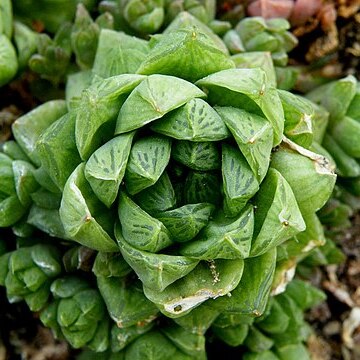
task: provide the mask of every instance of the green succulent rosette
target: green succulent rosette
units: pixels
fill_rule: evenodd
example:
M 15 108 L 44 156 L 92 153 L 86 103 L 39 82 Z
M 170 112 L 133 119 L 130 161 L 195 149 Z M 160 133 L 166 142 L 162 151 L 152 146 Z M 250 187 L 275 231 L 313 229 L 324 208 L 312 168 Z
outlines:
M 5 286 L 7 297 L 10 302 L 17 302 L 24 299 L 32 311 L 39 311 L 44 307 L 48 300 L 50 292 L 50 285 L 54 278 L 58 277 L 62 270 L 61 253 L 55 246 L 42 244 L 37 244 L 30 247 L 22 247 L 16 250 L 2 254 L 0 258 L 0 285 Z
M 276 78 L 278 87 L 287 90 L 293 88 L 299 74 L 299 70 L 296 67 L 286 66 L 288 61 L 288 53 L 296 46 L 298 42 L 295 36 L 289 32 L 290 24 L 286 19 L 279 18 L 271 19 L 265 19 L 261 17 L 246 17 L 239 22 L 234 28 L 226 32 L 223 39 L 228 48 L 237 67 L 254 67 L 259 66 L 268 68 L 271 67 L 271 78 Z
M 105 305 L 98 291 L 90 286 L 87 281 L 79 277 L 73 275 L 59 278 L 52 282 L 50 289 L 53 298 L 40 313 L 40 319 L 44 325 L 52 329 L 57 338 L 64 338 L 69 342 L 72 347 L 77 348 L 87 347 L 97 352 L 101 352 L 107 350 L 109 346 L 110 336 L 110 319 L 107 314 Z
M 303 359 L 311 359 L 304 343 L 306 342 L 311 332 L 310 328 L 304 318 L 304 311 L 318 304 L 325 299 L 325 294 L 307 283 L 299 280 L 293 280 L 287 287 L 285 293 L 271 298 L 262 316 L 256 319 L 242 314 L 221 314 L 213 323 L 211 328 L 213 333 L 221 340 L 230 346 L 240 346 L 244 354 L 243 359 L 258 360 L 267 359 L 271 360 L 300 358 Z
M 264 313 L 273 282 L 280 249 L 306 230 L 307 222 L 326 202 L 334 186 L 335 177 L 325 157 L 309 150 L 314 138 L 311 126 L 314 111 L 310 102 L 277 89 L 265 70 L 258 68 L 238 68 L 219 38 L 203 24 L 184 23 L 181 13 L 163 34 L 147 41 L 107 29 L 101 30 L 92 70 L 73 75 L 67 85 L 67 101 L 45 104 L 18 120 L 13 126 L 15 139 L 36 168 L 34 176 L 40 188 L 31 194 L 30 214 L 25 221 L 59 238 L 78 243 L 100 253 L 111 265 L 114 256 L 124 265 L 103 271 L 102 266 L 94 268 L 97 284 L 110 316 L 121 329 L 151 323 L 161 313 L 170 318 L 182 329 L 202 336 L 220 313 L 257 317 Z M 65 320 L 58 331 L 67 338 L 66 326 L 70 326 L 69 342 L 75 347 L 92 346 L 90 334 L 79 335 L 79 341 L 72 337 L 78 329 Z M 56 293 L 60 280 L 52 288 L 56 300 L 45 313 L 49 324 L 54 324 L 63 295 Z M 50 231 L 51 221 L 45 219 L 44 208 L 51 211 L 60 226 Z M 46 207 L 42 201 L 47 197 L 56 200 Z M 45 112 L 55 106 L 58 111 Z M 123 299 L 120 305 L 116 297 Z
M 307 94 L 308 98 L 326 108 L 329 114 L 329 122 L 321 144 L 331 156 L 336 167 L 336 171 L 339 176 L 336 190 L 326 207 L 320 214 L 323 222 L 335 228 L 345 227 L 349 226 L 349 218 L 359 207 L 359 198 L 360 194 L 359 187 L 360 170 L 359 163 L 360 155 L 358 147 L 358 137 L 360 133 L 359 121 L 360 117 L 360 91 L 359 83 L 352 75 L 319 87 Z
M 208 25 L 215 33 L 222 34 L 231 28 L 231 24 L 226 21 L 220 21 L 215 19 L 216 7 L 216 0 L 181 0 L 177 1 L 165 0 L 120 0 L 118 1 L 100 1 L 99 8 L 100 12 L 108 12 L 113 16 L 115 29 L 124 31 L 130 34 L 137 34 L 141 36 L 149 34 L 153 34 L 161 31 L 169 24 L 180 14 L 184 15 L 186 12 L 191 18 L 195 18 L 197 22 Z

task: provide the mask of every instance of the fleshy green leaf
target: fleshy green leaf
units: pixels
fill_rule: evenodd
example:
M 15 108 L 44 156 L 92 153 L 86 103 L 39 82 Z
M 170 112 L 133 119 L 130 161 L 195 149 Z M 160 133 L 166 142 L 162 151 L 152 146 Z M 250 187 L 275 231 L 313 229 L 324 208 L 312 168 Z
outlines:
M 123 74 L 95 82 L 92 86 L 83 91 L 77 112 L 76 123 L 76 144 L 81 157 L 84 160 L 88 159 L 93 152 L 106 141 L 110 140 L 113 136 L 116 118 L 126 95 L 134 89 L 144 78 L 143 76 L 130 74 Z
M 217 299 L 210 304 L 212 306 L 222 311 L 237 313 L 255 316 L 259 316 L 264 312 L 269 296 L 274 274 L 276 262 L 276 248 L 273 248 L 262 255 L 254 258 L 250 258 L 245 260 L 243 275 L 239 284 L 231 293 L 231 297 Z
M 168 286 L 194 269 L 198 263 L 198 260 L 197 260 L 182 256 L 178 256 L 159 254 L 155 254 L 138 250 L 127 243 L 121 233 L 120 228 L 116 225 L 115 234 L 123 257 L 136 273 L 142 282 L 148 287 L 157 291 L 163 291 Z
M 26 154 L 36 165 L 40 165 L 40 162 L 35 152 L 35 146 L 39 137 L 51 124 L 57 120 L 67 112 L 66 104 L 64 100 L 55 100 L 44 103 L 33 110 L 17 119 L 13 124 L 12 127 L 13 134 L 16 140 Z
M 100 33 L 97 50 L 95 57 L 94 64 L 92 69 L 93 73 L 104 78 L 122 74 L 134 74 L 149 51 L 148 43 L 144 40 L 133 37 L 121 32 L 114 31 L 106 29 L 102 29 Z
M 244 207 L 250 198 L 255 195 L 259 188 L 259 184 L 253 172 L 240 151 L 227 144 L 223 144 L 222 149 L 222 173 L 224 192 L 224 212 L 229 216 L 236 216 Z
M 68 113 L 62 117 L 47 128 L 39 138 L 36 144 L 36 150 L 42 165 L 53 181 L 59 188 L 61 190 L 63 189 L 67 179 L 76 167 L 81 161 L 75 142 L 75 127 L 76 113 Z
M 285 139 L 284 143 L 277 151 L 272 154 L 271 167 L 279 171 L 289 184 L 293 191 L 300 210 L 305 214 L 319 210 L 325 204 L 333 190 L 334 185 L 336 180 L 336 176 L 328 161 L 324 156 L 316 154 L 301 147 Z
M 157 182 L 163 172 L 168 164 L 170 158 L 171 146 L 171 140 L 160 135 L 155 135 L 140 139 L 134 143 L 131 149 L 124 179 L 127 190 L 132 195 L 137 193 L 144 189 L 153 185 Z
M 167 113 L 183 105 L 193 98 L 198 97 L 205 97 L 205 94 L 198 88 L 192 84 L 184 80 L 172 76 L 160 75 L 151 75 L 134 89 L 121 108 L 118 118 L 115 133 L 118 134 L 139 128 L 162 117 Z
M 97 283 L 101 294 L 105 302 L 111 318 L 116 322 L 117 326 L 121 328 L 131 326 L 142 323 L 149 323 L 157 317 L 158 309 L 143 295 L 140 282 L 133 282 L 130 286 L 125 278 L 121 278 L 98 276 L 97 279 Z
M 230 136 L 230 134 L 222 119 L 210 105 L 202 99 L 194 98 L 178 109 L 166 115 L 160 120 L 155 122 L 151 127 L 152 130 L 180 140 L 201 141 L 215 141 L 222 140 Z
M 217 107 L 216 109 L 233 135 L 241 151 L 260 184 L 267 172 L 269 164 L 273 140 L 273 132 L 269 123 L 263 118 L 240 109 L 229 107 Z
M 208 223 L 207 225 L 195 240 L 181 247 L 180 252 L 182 255 L 205 260 L 220 258 L 225 259 L 234 259 L 245 258 L 249 256 L 251 244 L 251 240 L 253 235 L 254 220 L 253 209 L 251 205 L 236 218 L 225 218 L 220 215 L 216 218 Z
M 254 112 L 259 115 L 264 115 L 271 125 L 274 133 L 273 146 L 277 145 L 281 142 L 284 126 L 284 117 L 281 102 L 277 91 L 270 83 L 267 79 L 266 74 L 263 70 L 259 68 L 253 69 L 233 69 L 220 71 L 196 82 L 197 85 L 208 90 L 209 102 L 220 105 L 240 107 L 247 111 Z
M 172 244 L 170 234 L 162 222 L 151 216 L 144 211 L 135 203 L 122 191 L 119 200 L 118 213 L 124 238 L 130 245 L 140 250 L 148 251 L 154 253 Z
M 252 243 L 251 256 L 257 256 L 263 254 L 271 248 L 275 247 L 300 232 L 305 230 L 306 226 L 293 192 L 290 186 L 283 176 L 279 172 L 274 169 L 270 169 L 267 176 L 261 186 L 260 190 L 256 196 L 255 202 L 257 209 L 255 213 L 255 220 L 254 239 Z
M 69 238 L 93 249 L 106 252 L 114 252 L 118 251 L 116 244 L 94 216 L 91 210 L 95 208 L 100 217 L 104 212 L 99 202 L 96 205 L 96 198 L 85 178 L 84 173 L 85 164 L 80 164 L 70 176 L 65 185 L 60 208 L 60 217 L 66 233 Z M 107 215 L 105 211 L 105 217 Z
M 154 48 L 150 52 L 138 69 L 137 73 L 148 75 L 157 73 L 176 76 L 187 80 L 193 82 L 208 75 L 222 70 L 234 68 L 235 66 L 231 59 L 223 52 L 211 38 L 196 27 L 187 27 L 189 28 L 178 29 L 167 33 L 167 35 L 161 38 Z
M 205 262 L 200 262 L 194 270 L 184 277 L 173 283 L 160 293 L 153 288 L 144 286 L 144 292 L 147 297 L 159 307 L 160 311 L 164 313 L 166 316 L 175 318 L 187 314 L 194 308 L 198 306 L 207 300 L 225 296 L 233 290 L 240 282 L 243 270 L 244 261 L 240 259 L 236 260 L 226 260 L 220 259 L 215 261 Z
M 192 169 L 197 170 L 203 170 L 203 171 L 220 169 L 221 165 L 220 155 L 218 149 L 215 143 L 211 142 L 200 142 L 180 141 L 176 141 L 173 146 L 171 154 L 174 159 Z
M 108 207 L 114 202 L 117 196 L 119 188 L 123 178 L 130 153 L 131 145 L 134 134 L 134 132 L 120 135 L 109 141 L 93 153 L 87 162 L 85 168 L 85 176 L 97 197 Z
M 158 180 L 155 184 L 143 190 L 136 194 L 134 198 L 137 204 L 141 204 L 142 209 L 152 215 L 158 212 L 165 211 L 169 209 L 174 207 L 176 203 L 175 193 L 172 184 L 166 171 L 164 171 Z
M 176 209 L 163 212 L 157 214 L 156 218 L 161 221 L 170 232 L 172 240 L 180 242 L 185 242 L 194 238 L 204 226 L 206 226 L 214 209 L 214 205 L 207 203 L 201 203 L 199 204 L 188 204 Z
M 39 186 L 34 177 L 34 173 L 33 172 L 35 169 L 30 163 L 22 160 L 15 160 L 12 164 L 13 169 L 15 186 L 17 195 L 21 203 L 24 207 L 28 207 L 31 203 L 31 193 L 37 190 Z

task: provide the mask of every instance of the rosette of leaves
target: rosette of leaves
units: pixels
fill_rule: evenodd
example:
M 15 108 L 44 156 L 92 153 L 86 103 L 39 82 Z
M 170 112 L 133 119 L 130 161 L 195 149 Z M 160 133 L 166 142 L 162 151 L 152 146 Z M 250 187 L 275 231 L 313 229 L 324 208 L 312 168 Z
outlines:
M 101 28 L 113 28 L 113 18 L 111 14 L 107 13 L 102 14 L 93 20 L 84 5 L 78 4 L 73 23 L 67 21 L 61 25 L 56 32 L 53 38 L 46 34 L 39 34 L 37 41 L 37 53 L 30 58 L 29 65 L 32 70 L 37 73 L 43 78 L 49 80 L 56 85 L 65 82 L 66 75 L 72 71 L 77 70 L 75 64 L 72 63 L 72 55 L 74 54 L 76 63 L 81 70 L 87 70 L 91 68 L 93 64 L 99 36 Z
M 74 275 L 70 275 L 65 277 L 59 278 L 52 282 L 50 289 L 53 298 L 40 313 L 40 319 L 44 325 L 51 328 L 57 338 L 64 338 L 69 342 L 72 347 L 77 348 L 87 347 L 97 352 L 101 352 L 107 350 L 109 346 L 110 336 L 110 319 L 107 314 L 105 305 L 98 291 L 90 286 L 86 280 Z
M 325 299 L 325 294 L 319 290 L 304 282 L 299 280 L 293 280 L 287 287 L 286 291 L 282 294 L 271 298 L 263 315 L 256 319 L 248 316 L 233 314 L 222 314 L 215 320 L 211 328 L 214 334 L 221 340 L 231 346 L 240 347 L 244 354 L 243 358 L 249 360 L 259 360 L 266 359 L 275 360 L 310 359 L 310 356 L 304 344 L 311 333 L 310 326 L 304 321 L 304 311 L 318 304 Z
M 107 11 L 113 15 L 115 22 L 115 29 L 122 30 L 130 34 L 137 34 L 141 36 L 158 32 L 170 23 L 181 13 L 185 12 L 194 17 L 200 22 L 206 24 L 216 33 L 222 34 L 231 28 L 230 22 L 215 20 L 216 4 L 215 0 L 157 0 L 148 1 L 140 0 L 129 0 L 107 1 L 100 1 L 99 8 L 100 12 Z
M 297 39 L 289 32 L 290 26 L 289 22 L 285 19 L 280 18 L 272 19 L 265 19 L 261 17 L 248 17 L 243 19 L 232 29 L 226 32 L 223 37 L 224 41 L 233 57 L 234 61 L 238 67 L 249 67 L 263 66 L 268 67 L 272 59 L 274 66 L 274 71 L 280 88 L 287 89 L 291 89 L 295 84 L 299 71 L 294 67 L 286 66 L 288 61 L 288 54 L 297 44 Z
M 54 246 L 45 244 L 38 244 L 28 247 L 22 247 L 10 252 L 4 253 L 0 258 L 0 285 L 5 286 L 7 297 L 10 302 L 17 302 L 24 299 L 32 311 L 38 311 L 42 309 L 48 301 L 50 290 L 50 285 L 54 278 L 58 277 L 62 270 L 61 257 L 61 251 Z
M 307 219 L 323 206 L 332 191 L 335 178 L 325 158 L 308 150 L 308 137 L 293 131 L 292 116 L 301 120 L 300 112 L 291 113 L 283 94 L 278 91 L 260 68 L 237 70 L 223 43 L 204 24 L 186 26 L 179 16 L 167 31 L 149 42 L 109 30 L 101 30 L 92 73 L 87 80 L 68 84 L 67 113 L 41 120 L 28 129 L 23 126 L 15 137 L 39 170 L 37 182 L 48 191 L 61 196 L 60 211 L 55 206 L 54 213 L 60 215 L 63 237 L 102 252 L 119 252 L 140 280 L 131 285 L 167 316 L 175 318 L 178 324 L 189 327 L 204 312 L 209 321 L 220 312 L 234 312 L 260 316 L 265 309 L 275 271 L 277 247 L 305 229 Z M 111 282 L 121 288 L 126 281 L 121 277 L 100 280 L 111 290 Z M 106 53 L 110 43 L 115 52 Z M 203 332 L 206 326 L 200 326 L 197 331 Z M 284 129 L 292 141 L 284 137 Z M 14 128 L 27 121 L 22 119 Z

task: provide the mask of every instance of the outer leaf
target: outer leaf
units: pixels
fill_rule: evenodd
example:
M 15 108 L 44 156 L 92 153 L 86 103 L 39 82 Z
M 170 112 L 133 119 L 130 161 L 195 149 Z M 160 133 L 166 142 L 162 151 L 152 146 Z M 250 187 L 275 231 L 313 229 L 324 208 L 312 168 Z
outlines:
M 1 195 L 5 196 L 6 195 L 14 195 L 16 194 L 16 190 L 14 180 L 14 174 L 12 162 L 13 162 L 11 158 L 3 153 L 0 153 L 0 182 L 1 186 L 0 191 Z
M 273 153 L 271 165 L 274 169 L 278 170 L 290 185 L 293 191 L 300 209 L 305 214 L 319 210 L 329 198 L 336 180 L 336 176 L 329 165 L 329 161 L 323 156 L 313 153 L 295 144 L 288 140 L 284 140 L 286 141 L 277 152 Z M 291 165 L 296 163 L 296 167 Z
M 80 103 L 77 110 L 76 125 L 76 144 L 79 152 L 82 159 L 88 159 L 93 152 L 101 145 L 112 138 L 115 125 L 115 120 L 126 95 L 134 89 L 144 78 L 143 76 L 129 74 L 125 74 L 108 78 L 104 80 L 97 82 L 87 89 L 83 91 Z
M 269 123 L 263 118 L 254 114 L 249 113 L 243 110 L 230 107 L 217 107 L 216 109 L 233 135 L 241 151 L 260 184 L 266 174 L 268 169 L 273 140 L 273 132 Z
M 274 169 L 270 169 L 256 197 L 255 202 L 257 209 L 255 216 L 255 221 L 254 238 L 251 250 L 251 256 L 257 256 L 263 254 L 271 248 L 275 247 L 300 232 L 305 230 L 306 227 L 294 194 L 290 186 L 282 175 Z
M 154 322 L 144 325 L 142 324 L 124 328 L 120 328 L 116 326 L 113 326 L 111 332 L 111 348 L 113 353 L 117 354 L 127 346 L 135 340 L 142 335 L 146 333 L 154 327 Z
M 54 100 L 43 104 L 26 114 L 17 119 L 12 126 L 12 131 L 17 142 L 26 154 L 36 165 L 41 165 L 35 153 L 35 146 L 38 139 L 42 132 L 48 128 L 53 123 L 66 113 L 67 110 L 65 101 L 61 100 Z
M 21 219 L 26 212 L 26 208 L 22 206 L 16 194 L 3 199 L 2 200 L 0 196 L 0 227 L 8 227 L 13 225 Z
M 191 310 L 191 312 L 183 316 L 173 319 L 173 321 L 189 332 L 200 335 L 204 335 L 219 314 L 219 311 L 208 306 L 206 302 Z
M 172 244 L 172 240 L 168 231 L 162 222 L 152 217 L 144 211 L 136 204 L 122 191 L 119 200 L 118 213 L 124 238 L 128 243 L 138 249 L 155 253 Z
M 245 341 L 245 344 L 251 351 L 256 352 L 261 352 L 269 350 L 274 345 L 274 341 L 268 336 L 267 336 L 260 331 L 255 327 L 254 326 L 250 328 L 249 334 Z
M 356 93 L 356 79 L 351 75 L 344 78 L 318 87 L 314 90 L 307 94 L 308 98 L 316 103 L 321 105 L 326 108 L 329 112 L 330 116 L 330 128 L 338 121 L 340 121 L 345 115 Z
M 189 204 L 173 210 L 162 212 L 156 215 L 156 218 L 162 222 L 169 231 L 173 240 L 180 242 L 188 241 L 194 238 L 204 226 L 206 226 L 214 209 L 214 205 L 207 203 L 201 203 L 199 204 Z
M 235 66 L 231 59 L 220 49 L 216 45 L 211 38 L 196 27 L 190 27 L 172 31 L 162 38 L 150 52 L 138 69 L 138 73 L 148 75 L 157 73 L 176 76 L 187 80 L 193 82 L 212 73 L 227 69 L 234 68 Z
M 257 323 L 257 327 L 269 334 L 280 334 L 286 331 L 287 327 L 288 327 L 290 318 L 282 308 L 280 304 L 277 302 L 276 297 L 274 297 L 271 305 L 271 309 L 268 315 L 263 319 Z
M 152 331 L 143 335 L 130 344 L 126 351 L 125 360 L 154 360 L 156 359 L 161 360 L 176 359 L 175 356 L 177 350 L 175 346 L 163 335 L 159 332 Z M 180 357 L 178 360 L 182 359 Z
M 127 243 L 121 233 L 120 228 L 116 225 L 115 234 L 123 257 L 136 273 L 144 285 L 157 291 L 163 291 L 166 287 L 187 274 L 195 268 L 198 263 L 198 260 L 193 259 L 182 256 L 177 256 L 158 254 L 154 254 L 147 252 L 138 250 Z
M 266 77 L 266 73 L 258 68 L 253 69 L 233 69 L 220 71 L 198 81 L 197 85 L 208 89 L 209 93 L 209 101 L 216 104 L 228 106 L 234 106 L 242 108 L 246 110 L 255 111 L 260 115 L 264 114 L 272 126 L 274 133 L 273 146 L 277 145 L 281 142 L 284 126 L 284 117 L 281 102 L 276 90 L 269 82 Z
M 236 218 L 227 219 L 219 216 L 208 224 L 199 235 L 197 239 L 181 247 L 179 252 L 183 255 L 205 260 L 209 260 L 218 258 L 227 259 L 234 259 L 245 258 L 249 256 L 251 244 L 251 240 L 253 235 L 254 219 L 252 206 L 249 206 Z
M 156 291 L 152 288 L 144 286 L 144 292 L 147 297 L 159 307 L 160 311 L 164 313 L 166 316 L 175 318 L 186 314 L 199 305 L 209 299 L 212 299 L 226 295 L 232 291 L 238 284 L 241 278 L 244 264 L 243 260 L 224 260 L 220 259 L 209 263 L 204 262 L 200 262 L 195 269 L 186 276 L 170 285 L 166 289 L 161 292 Z
M 222 149 L 222 173 L 224 193 L 224 210 L 227 215 L 232 216 L 236 216 L 244 207 L 248 201 L 259 189 L 259 184 L 250 167 L 243 156 L 240 151 L 227 144 L 223 144 Z
M 191 6 L 194 4 L 188 3 L 189 7 L 186 11 L 180 12 L 176 17 L 165 30 L 164 33 L 165 35 L 178 29 L 182 29 L 194 27 L 198 29 L 202 33 L 206 34 L 213 41 L 217 48 L 226 54 L 229 53 L 228 49 L 220 37 L 215 34 L 206 24 L 209 21 L 200 21 L 200 16 L 199 18 L 192 15 L 192 11 L 197 7 Z M 213 8 L 215 13 L 215 4 L 210 0 L 208 5 Z M 178 4 L 168 0 L 175 8 Z M 214 15 L 211 16 L 213 19 Z
M 125 278 L 121 278 L 98 276 L 97 279 L 97 283 L 101 294 L 106 304 L 106 306 L 111 318 L 116 322 L 117 326 L 121 328 L 136 325 L 149 323 L 157 317 L 158 310 L 144 295 L 141 288 L 141 284 L 138 282 L 129 285 Z
M 194 98 L 178 109 L 166 115 L 160 120 L 156 122 L 152 125 L 151 129 L 155 131 L 180 140 L 201 141 L 216 141 L 225 139 L 230 135 L 229 131 L 221 118 L 211 106 L 202 99 Z
M 216 336 L 221 340 L 227 344 L 233 347 L 236 347 L 242 345 L 249 332 L 249 325 L 247 324 L 240 324 L 233 326 L 229 326 L 225 328 L 220 328 L 213 326 L 212 329 Z
M 235 64 L 237 68 L 252 68 L 259 67 L 265 71 L 268 80 L 273 87 L 276 87 L 276 77 L 274 65 L 271 56 L 270 52 L 265 51 L 261 51 L 243 52 L 246 50 L 242 50 L 240 54 L 235 55 L 231 57 Z
M 63 239 L 69 239 L 65 232 L 64 227 L 61 221 L 58 208 L 54 209 L 49 209 L 37 206 L 38 205 L 33 204 L 30 209 L 29 214 L 26 222 L 32 225 L 51 236 Z
M 246 259 L 245 262 L 243 275 L 240 283 L 231 293 L 231 297 L 217 299 L 210 304 L 212 306 L 222 311 L 237 313 L 255 316 L 260 316 L 265 310 L 269 295 L 274 274 L 276 262 L 276 248 L 273 248 L 264 254 L 258 257 Z
M 30 160 L 26 155 L 19 145 L 15 140 L 8 140 L 2 144 L 2 152 L 9 157 L 14 160 L 19 160 L 28 161 L 29 163 Z
M 54 183 L 62 190 L 69 176 L 81 161 L 75 142 L 75 127 L 76 113 L 68 113 L 49 126 L 42 134 L 39 138 L 36 144 L 36 150 L 42 165 Z
M 117 122 L 115 134 L 118 134 L 139 128 L 163 116 L 167 113 L 183 105 L 193 98 L 198 97 L 205 97 L 204 93 L 194 85 L 184 80 L 172 76 L 158 75 L 150 75 L 146 80 L 136 87 L 125 102 L 120 111 Z
M 96 200 L 95 196 L 92 192 L 89 185 L 86 181 L 84 174 L 85 164 L 80 164 L 71 175 L 65 185 L 60 208 L 60 217 L 66 233 L 69 238 L 98 251 L 111 252 L 116 252 L 118 249 L 115 243 L 104 229 L 94 217 L 91 212 L 92 204 L 87 202 Z M 97 205 L 97 210 L 102 211 L 101 206 Z
M 134 74 L 149 51 L 148 43 L 145 41 L 125 34 L 125 33 L 114 31 L 106 29 L 102 29 L 100 33 L 97 50 L 92 71 L 95 74 L 105 78 L 121 74 Z
M 360 176 L 360 165 L 357 160 L 346 153 L 338 143 L 336 138 L 327 133 L 326 133 L 323 140 L 323 145 L 324 147 L 335 161 L 336 165 L 336 171 L 340 176 L 347 177 L 356 177 Z
M 171 146 L 171 140 L 160 135 L 154 135 L 140 139 L 134 143 L 131 149 L 128 163 L 126 168 L 125 177 L 125 182 L 128 192 L 133 195 L 150 186 L 155 184 L 158 180 L 168 164 L 170 158 Z
M 85 170 L 85 176 L 97 197 L 108 207 L 114 202 L 117 196 L 119 188 L 123 178 L 130 153 L 131 145 L 134 134 L 133 132 L 118 136 L 108 142 L 94 152 L 86 163 Z
M 298 144 L 306 148 L 311 146 L 313 139 L 313 134 L 312 123 L 314 122 L 315 112 L 311 101 L 283 90 L 277 90 L 281 99 L 284 111 L 285 121 L 285 127 L 284 131 L 286 136 Z
M 107 253 L 99 252 L 96 256 L 95 261 L 93 265 L 92 271 L 96 276 L 109 277 L 123 277 L 129 274 L 132 270 L 121 255 L 120 253 Z
M 2 86 L 9 82 L 16 74 L 18 67 L 18 63 L 15 49 L 8 37 L 5 35 L 0 33 L 0 52 L 1 56 L 0 57 L 0 86 Z
M 166 326 L 162 329 L 162 333 L 179 349 L 186 354 L 191 355 L 195 359 L 206 359 L 205 346 L 205 336 L 198 334 L 190 333 L 182 328 L 182 327 L 171 324 L 170 326 Z
M 349 117 L 345 116 L 345 117 L 338 121 L 334 124 L 330 133 L 336 140 L 336 141 L 344 151 L 348 155 L 355 158 L 360 158 L 360 148 L 358 138 L 360 135 L 360 122 Z

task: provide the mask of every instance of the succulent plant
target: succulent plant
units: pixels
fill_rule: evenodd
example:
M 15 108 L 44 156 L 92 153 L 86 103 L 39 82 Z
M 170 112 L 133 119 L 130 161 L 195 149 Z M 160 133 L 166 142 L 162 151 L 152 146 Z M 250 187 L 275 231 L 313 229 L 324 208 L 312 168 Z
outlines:
M 8 252 L 0 257 L 0 284 L 6 287 L 7 297 L 10 302 L 25 300 L 29 307 L 33 311 L 40 311 L 48 301 L 50 286 L 52 279 L 57 277 L 62 272 L 61 257 L 61 252 L 54 246 L 42 244 L 37 244 L 30 247 L 22 247 L 12 252 Z
M 288 61 L 288 54 L 297 44 L 297 39 L 289 32 L 290 26 L 289 22 L 285 19 L 280 18 L 270 19 L 267 20 L 261 17 L 248 17 L 243 19 L 232 29 L 226 32 L 223 39 L 233 57 L 237 67 L 264 67 L 268 69 L 272 67 L 272 78 L 276 78 L 278 83 L 278 87 L 288 90 L 294 87 L 299 71 L 296 67 L 286 66 Z M 272 61 L 268 58 L 271 56 Z
M 108 12 L 113 15 L 115 22 L 115 29 L 124 31 L 130 34 L 137 34 L 141 36 L 158 32 L 174 20 L 181 12 L 186 12 L 198 19 L 201 22 L 211 27 L 214 32 L 221 34 L 225 32 L 231 28 L 230 22 L 215 20 L 216 4 L 216 0 L 178 0 L 174 1 L 170 0 L 123 0 L 109 1 L 105 0 L 100 2 L 99 7 L 100 12 Z
M 63 36 L 68 57 L 74 49 L 79 64 L 84 70 L 70 76 L 66 88 L 66 99 L 47 102 L 18 119 L 13 126 L 14 141 L 5 143 L 0 158 L 4 164 L 0 169 L 0 207 L 2 227 L 11 227 L 18 236 L 25 237 L 37 228 L 54 237 L 56 241 L 74 245 L 63 259 L 65 271 L 73 274 L 54 273 L 51 286 L 46 278 L 47 297 L 37 308 L 45 325 L 52 328 L 58 337 L 65 337 L 74 348 L 86 347 L 113 357 L 132 359 L 205 358 L 205 333 L 219 317 L 250 318 L 267 316 L 269 295 L 282 292 L 287 283 L 280 279 L 291 263 L 292 269 L 309 249 L 322 244 L 322 234 L 316 212 L 329 200 L 336 178 L 329 161 L 323 155 L 313 152 L 315 140 L 320 141 L 327 122 L 327 113 L 308 100 L 277 88 L 271 59 L 263 67 L 239 68 L 222 41 L 211 29 L 189 14 L 180 13 L 164 32 L 153 37 L 148 41 L 106 28 L 100 29 L 80 7 L 77 24 Z M 89 274 L 75 274 L 85 266 L 80 245 L 87 247 L 90 260 L 97 253 L 93 268 L 96 284 Z M 275 342 L 269 339 L 267 348 L 256 348 L 257 336 L 267 337 L 253 326 L 247 344 L 252 351 L 269 350 Z M 56 44 L 49 42 L 39 63 L 46 67 L 49 52 L 56 53 Z M 77 35 L 89 29 L 89 38 L 79 47 Z M 29 292 L 16 294 L 7 289 L 9 295 L 25 299 Z M 63 71 L 55 63 L 51 77 Z M 277 348 L 294 344 L 275 341 Z M 6 276 L 12 276 L 11 267 L 4 266 Z M 84 56 L 83 44 L 88 44 L 89 56 Z M 303 337 L 295 345 L 301 350 Z M 6 259 L 12 259 L 12 253 L 5 253 Z M 234 334 L 246 331 L 241 327 Z
M 23 70 L 27 63 L 31 55 L 35 52 L 36 48 L 37 35 L 27 26 L 13 19 L 13 4 L 11 0 L 3 0 L 1 4 L 0 15 L 0 49 L 1 53 L 0 64 L 0 86 L 4 85 L 14 78 L 17 74 L 19 70 Z

